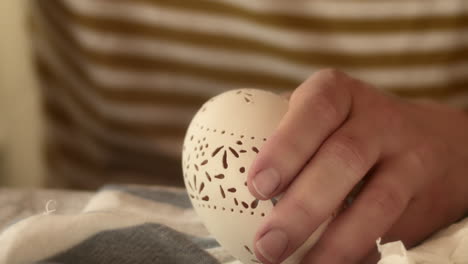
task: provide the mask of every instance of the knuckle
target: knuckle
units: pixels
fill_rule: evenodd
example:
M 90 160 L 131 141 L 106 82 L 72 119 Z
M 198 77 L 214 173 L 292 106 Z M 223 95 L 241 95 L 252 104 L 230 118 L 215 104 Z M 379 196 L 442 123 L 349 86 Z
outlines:
M 415 168 L 418 170 L 424 169 L 426 162 L 426 152 L 421 149 L 415 149 L 411 151 L 410 151 L 406 158 L 408 163 L 414 168 Z
M 368 200 L 365 202 L 374 208 L 379 211 L 383 214 L 393 214 L 391 215 L 400 214 L 406 207 L 408 201 L 407 197 L 402 189 L 394 186 L 386 185 L 387 186 L 377 186 L 369 191 Z
M 306 85 L 302 85 L 297 89 L 304 91 L 309 91 L 309 95 L 311 90 L 328 95 L 336 96 L 343 93 L 341 88 L 346 88 L 342 85 L 340 85 L 345 79 L 345 74 L 337 70 L 333 69 L 324 69 L 316 72 L 309 77 L 305 82 Z
M 322 215 L 323 213 L 319 205 L 315 203 L 311 198 L 310 200 L 310 195 L 298 193 L 295 193 L 295 194 L 288 197 L 288 204 L 293 211 L 296 212 L 300 213 L 303 219 L 314 219 Z
M 329 88 L 325 87 L 318 88 L 314 90 L 310 89 L 306 89 L 306 87 L 302 86 L 297 89 L 293 94 L 290 102 L 294 105 L 296 109 L 300 109 L 301 114 L 308 115 L 312 113 L 317 116 L 320 116 L 321 120 L 328 122 L 335 122 L 338 120 L 342 119 L 346 116 L 347 112 L 343 104 L 341 104 L 338 93 Z
M 285 137 L 281 140 L 283 140 L 284 148 L 283 147 L 284 152 L 297 158 L 300 157 L 304 157 L 310 154 L 310 148 L 300 140 L 294 137 Z
M 349 135 L 341 134 L 342 135 L 337 135 L 333 138 L 330 141 L 325 148 L 329 155 L 333 157 L 338 161 L 343 163 L 346 168 L 352 170 L 355 174 L 360 176 L 368 170 L 369 164 L 370 162 L 363 143 L 357 138 Z
M 445 154 L 449 153 L 446 146 L 441 142 L 431 141 L 431 142 L 412 149 L 407 156 L 407 160 L 412 167 L 416 169 L 414 170 L 429 174 L 433 174 L 437 168 L 441 169 L 441 166 L 436 167 L 435 164 L 439 164 L 441 162 L 436 162 L 439 158 Z
M 338 83 L 344 79 L 345 74 L 335 69 L 322 69 L 309 76 L 302 85 L 299 86 L 295 91 L 293 95 L 297 97 L 302 96 L 306 96 L 311 94 L 311 91 L 324 90 L 333 90 L 339 87 Z
M 295 105 L 303 106 L 304 111 L 316 112 L 323 117 L 334 121 L 343 119 L 348 113 L 352 101 L 351 92 L 347 90 L 346 80 L 348 79 L 344 73 L 334 69 L 325 69 L 317 72 L 312 75 L 292 93 L 290 102 Z
M 313 102 L 310 106 L 311 110 L 315 112 L 322 118 L 327 121 L 335 121 L 339 119 L 344 115 L 340 112 L 342 112 L 334 101 L 331 97 L 331 96 L 324 95 L 320 95 L 315 98 L 314 98 Z

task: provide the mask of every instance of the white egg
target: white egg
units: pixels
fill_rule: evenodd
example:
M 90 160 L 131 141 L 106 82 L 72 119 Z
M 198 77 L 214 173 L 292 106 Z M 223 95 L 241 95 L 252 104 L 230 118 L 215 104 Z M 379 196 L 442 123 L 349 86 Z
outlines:
M 269 214 L 276 202 L 275 200 L 260 201 L 250 194 L 246 185 L 247 173 L 251 165 L 262 146 L 278 125 L 288 108 L 288 101 L 284 98 L 273 93 L 252 89 L 240 89 L 226 92 L 213 98 L 203 105 L 193 119 L 188 129 L 184 142 L 183 159 L 184 181 L 193 206 L 208 230 L 226 250 L 245 264 L 261 262 L 254 255 L 253 238 L 264 217 Z M 307 251 L 318 239 L 328 224 L 329 220 L 324 223 L 314 232 L 303 246 L 284 262 L 289 264 L 298 263 Z

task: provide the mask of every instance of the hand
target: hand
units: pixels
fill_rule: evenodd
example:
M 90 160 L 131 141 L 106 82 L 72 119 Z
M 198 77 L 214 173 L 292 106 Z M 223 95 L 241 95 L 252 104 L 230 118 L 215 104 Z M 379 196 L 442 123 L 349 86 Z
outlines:
M 402 240 L 409 248 L 419 242 L 435 231 L 454 222 L 464 215 L 468 209 L 468 117 L 461 111 L 429 102 L 409 102 L 382 93 L 367 84 L 334 70 L 322 70 L 313 75 L 294 91 L 291 97 L 289 110 L 274 133 L 264 145 L 249 172 L 248 187 L 251 193 L 259 199 L 268 199 L 284 192 L 284 195 L 259 229 L 255 239 L 255 254 L 263 263 L 278 263 L 290 256 L 312 233 L 323 222 L 337 209 L 354 186 L 366 176 L 366 183 L 350 207 L 338 215 L 318 242 L 304 258 L 303 263 L 347 263 L 376 262 L 375 240 L 380 237 L 385 241 Z

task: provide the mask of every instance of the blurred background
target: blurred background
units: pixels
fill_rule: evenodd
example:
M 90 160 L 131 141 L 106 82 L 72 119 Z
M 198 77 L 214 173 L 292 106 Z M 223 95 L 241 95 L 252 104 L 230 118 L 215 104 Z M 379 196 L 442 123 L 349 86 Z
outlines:
M 336 1 L 300 1 L 292 5 L 282 1 L 216 1 L 188 1 L 186 6 L 171 1 L 41 0 L 0 0 L 0 186 L 95 189 L 109 183 L 132 183 L 182 186 L 181 151 L 186 128 L 195 113 L 209 98 L 227 90 L 243 87 L 265 89 L 279 93 L 292 90 L 319 68 L 332 67 L 342 70 L 379 88 L 399 96 L 410 98 L 424 98 L 464 106 L 468 105 L 466 44 L 468 40 L 462 4 L 458 1 L 403 1 L 389 5 L 355 2 L 343 5 Z M 347 20 L 355 22 L 350 28 Z
M 32 68 L 28 36 L 26 29 L 27 15 L 26 0 L 17 0 L 13 1 L 0 1 L 0 33 L 1 37 L 0 46 L 0 186 L 29 187 L 40 187 L 43 182 L 43 167 L 40 156 L 41 118 L 38 90 Z

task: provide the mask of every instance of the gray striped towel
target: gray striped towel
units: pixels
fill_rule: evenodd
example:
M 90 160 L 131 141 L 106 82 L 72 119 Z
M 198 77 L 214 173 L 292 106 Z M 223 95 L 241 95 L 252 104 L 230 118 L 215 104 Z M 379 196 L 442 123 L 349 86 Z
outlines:
M 170 263 L 201 263 L 211 264 L 219 263 L 242 264 L 236 260 L 211 237 L 196 214 L 184 189 L 167 187 L 124 185 L 108 185 L 101 189 L 93 196 L 82 210 L 75 212 L 60 209 L 60 201 L 56 201 L 56 205 L 48 203 L 44 212 L 9 224 L 0 234 L 0 264 L 17 264 L 30 263 L 53 264 L 85 264 Z M 394 242 L 379 246 L 383 257 L 378 264 L 468 264 L 468 218 L 443 230 L 421 245 L 408 251 L 401 242 Z
M 176 188 L 108 185 L 97 192 L 82 211 L 75 214 L 56 214 L 51 207 L 42 214 L 26 218 L 11 224 L 0 234 L 0 264 L 26 263 L 56 264 L 71 263 L 75 264 L 136 263 L 204 263 L 208 264 L 227 263 L 235 261 L 207 232 L 193 210 L 185 190 Z M 59 200 L 56 206 L 60 206 Z

